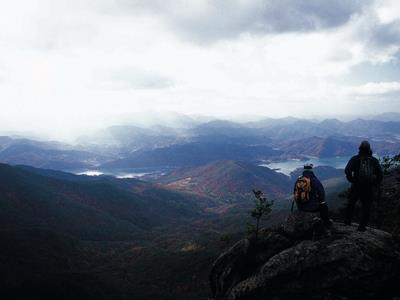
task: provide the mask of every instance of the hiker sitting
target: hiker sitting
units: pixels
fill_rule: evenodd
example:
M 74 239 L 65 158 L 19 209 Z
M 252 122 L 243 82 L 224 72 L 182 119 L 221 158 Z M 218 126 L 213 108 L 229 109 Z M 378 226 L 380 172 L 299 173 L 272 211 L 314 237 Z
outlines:
M 383 178 L 383 173 L 380 165 L 378 159 L 372 156 L 372 152 L 371 147 L 368 141 L 363 141 L 359 147 L 359 153 L 350 159 L 345 169 L 346 178 L 351 184 L 350 194 L 346 210 L 345 223 L 347 225 L 351 225 L 352 218 L 356 202 L 360 199 L 362 206 L 362 210 L 361 217 L 358 229 L 360 231 L 365 231 L 369 220 L 370 214 L 371 206 L 376 194 L 379 185 Z
M 326 227 L 331 227 L 332 224 L 329 218 L 328 206 L 325 201 L 325 191 L 323 185 L 315 175 L 313 171 L 313 165 L 309 164 L 304 166 L 304 170 L 302 174 L 296 181 L 294 188 L 294 202 L 296 203 L 298 210 L 308 212 L 320 212 L 321 219 Z

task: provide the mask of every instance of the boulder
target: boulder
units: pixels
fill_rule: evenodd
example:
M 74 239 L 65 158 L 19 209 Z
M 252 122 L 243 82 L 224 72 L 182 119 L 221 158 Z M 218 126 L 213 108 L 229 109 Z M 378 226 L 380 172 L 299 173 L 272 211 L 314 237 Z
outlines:
M 283 224 L 283 228 L 285 235 L 289 236 L 293 239 L 303 239 L 312 238 L 316 235 L 319 235 L 325 233 L 325 228 L 319 216 L 319 213 L 315 213 L 299 211 L 297 210 L 290 214 L 287 218 L 285 223 Z
M 358 232 L 356 226 L 348 226 L 338 223 L 334 223 L 334 229 L 328 231 L 324 229 L 318 215 L 305 213 L 295 213 L 290 215 L 285 223 L 279 226 L 261 231 L 258 240 L 246 239 L 240 241 L 216 260 L 211 271 L 210 278 L 213 299 L 217 300 L 228 299 L 232 300 L 291 299 L 393 299 L 400 296 L 400 248 L 394 241 L 392 235 L 384 231 L 368 228 L 366 232 Z

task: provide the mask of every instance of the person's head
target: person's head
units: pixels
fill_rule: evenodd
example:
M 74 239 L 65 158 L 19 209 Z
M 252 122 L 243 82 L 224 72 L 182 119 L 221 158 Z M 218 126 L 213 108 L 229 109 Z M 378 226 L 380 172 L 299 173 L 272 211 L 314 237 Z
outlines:
M 372 151 L 370 144 L 368 141 L 364 140 L 365 141 L 362 141 L 359 147 L 359 153 L 360 155 L 371 156 L 373 152 Z
M 309 174 L 313 174 L 313 164 L 305 164 L 303 170 L 303 175 Z

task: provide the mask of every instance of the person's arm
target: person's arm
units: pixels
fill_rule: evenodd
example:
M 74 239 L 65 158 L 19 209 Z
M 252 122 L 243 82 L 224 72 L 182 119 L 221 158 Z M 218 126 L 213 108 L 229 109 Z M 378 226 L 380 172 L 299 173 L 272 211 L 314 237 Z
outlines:
M 382 182 L 381 181 L 383 180 L 383 172 L 380 164 L 378 160 L 376 158 L 375 160 L 375 166 L 376 164 L 375 168 L 376 182 L 374 183 L 378 184 Z
M 298 179 L 296 179 L 293 189 L 293 194 L 291 195 L 293 195 L 292 199 L 291 208 L 291 212 L 293 212 L 294 208 L 295 199 L 296 193 L 295 195 L 296 190 L 296 186 L 297 182 Z
M 356 158 L 352 157 L 347 164 L 345 168 L 346 179 L 350 182 L 353 183 L 354 181 L 354 175 L 353 177 L 355 159 Z
M 319 180 L 320 179 L 315 178 L 315 182 L 316 190 L 318 197 L 318 201 L 321 203 L 325 202 L 325 190 L 322 184 Z

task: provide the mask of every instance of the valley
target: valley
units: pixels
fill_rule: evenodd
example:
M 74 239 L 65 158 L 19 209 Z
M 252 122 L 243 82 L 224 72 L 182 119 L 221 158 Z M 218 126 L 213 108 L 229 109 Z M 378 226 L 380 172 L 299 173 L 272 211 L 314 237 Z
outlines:
M 246 235 L 247 225 L 253 221 L 249 213 L 254 201 L 253 189 L 263 191 L 269 200 L 274 200 L 273 210 L 269 217 L 261 222 L 263 226 L 271 226 L 285 219 L 291 207 L 291 195 L 294 181 L 300 174 L 305 163 L 313 163 L 315 172 L 326 188 L 328 203 L 333 211 L 339 211 L 344 202 L 339 194 L 349 188 L 342 171 L 349 157 L 356 153 L 359 141 L 366 138 L 371 140 L 377 155 L 400 153 L 400 140 L 395 136 L 399 125 L 395 122 L 359 121 L 344 122 L 327 120 L 322 122 L 294 119 L 273 119 L 260 122 L 243 124 L 219 120 L 191 124 L 184 128 L 116 126 L 104 130 L 90 137 L 80 138 L 78 143 L 72 144 L 17 137 L 0 137 L 0 207 L 2 271 L 2 289 L 10 296 L 15 295 L 20 298 L 35 295 L 41 299 L 63 298 L 69 292 L 84 297 L 90 295 L 99 299 L 130 299 L 133 294 L 136 299 L 204 299 L 210 296 L 208 285 L 208 275 L 211 264 L 221 252 Z M 353 136 L 365 130 L 363 136 Z
M 227 0 L 166 1 L 154 0 L 85 0 L 79 1 L 20 0 L 0 2 L 0 300 L 361 300 L 400 300 L 400 1 L 390 0 L 317 1 Z

